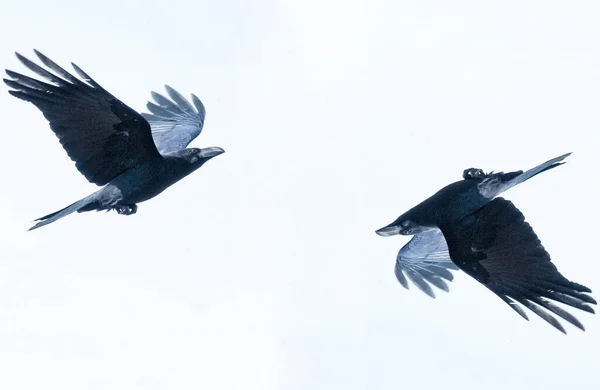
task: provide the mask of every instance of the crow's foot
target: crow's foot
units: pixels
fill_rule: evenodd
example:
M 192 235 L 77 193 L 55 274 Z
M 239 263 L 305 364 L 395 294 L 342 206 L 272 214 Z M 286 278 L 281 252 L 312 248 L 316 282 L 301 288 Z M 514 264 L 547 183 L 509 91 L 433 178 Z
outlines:
M 470 169 L 465 169 L 463 172 L 463 179 L 467 180 L 470 179 L 482 179 L 486 177 L 487 176 L 483 170 L 482 169 L 474 168 L 468 168 Z
M 133 205 L 118 205 L 114 207 L 118 214 L 123 215 L 131 215 L 136 213 L 138 208 L 136 204 L 131 204 Z

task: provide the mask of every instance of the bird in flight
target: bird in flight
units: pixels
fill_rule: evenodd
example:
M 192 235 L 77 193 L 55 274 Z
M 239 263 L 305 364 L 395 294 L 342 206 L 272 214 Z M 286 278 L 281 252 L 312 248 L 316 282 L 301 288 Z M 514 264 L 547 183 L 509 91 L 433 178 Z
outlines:
M 92 183 L 103 188 L 61 210 L 37 219 L 38 223 L 28 230 L 35 229 L 53 222 L 72 213 L 96 210 L 114 210 L 123 215 L 136 214 L 137 204 L 155 197 L 167 188 L 199 168 L 210 159 L 225 152 L 220 147 L 187 148 L 188 144 L 202 132 L 205 116 L 205 109 L 202 102 L 192 94 L 193 107 L 180 93 L 166 85 L 169 98 L 152 91 L 152 96 L 156 103 L 148 102 L 147 107 L 151 114 L 140 114 L 126 105 L 103 88 L 76 65 L 71 64 L 83 81 L 74 76 L 38 51 L 33 50 L 45 68 L 16 53 L 17 58 L 29 69 L 47 81 L 43 82 L 7 69 L 8 77 L 4 81 L 11 89 L 9 93 L 18 98 L 32 103 L 41 110 L 68 155 L 76 164 L 77 169 Z
M 398 252 L 395 268 L 396 277 L 405 288 L 409 287 L 407 276 L 419 289 L 435 299 L 432 285 L 445 291 L 449 290 L 446 281 L 453 281 L 451 270 L 462 270 L 496 294 L 520 315 L 528 321 L 527 315 L 519 304 L 527 308 L 564 333 L 565 329 L 552 313 L 584 331 L 583 325 L 571 314 L 553 302 L 558 302 L 591 313 L 595 312 L 588 304 L 596 304 L 589 288 L 568 280 L 559 272 L 524 216 L 511 202 L 497 195 L 540 173 L 561 165 L 570 153 L 553 159 L 527 171 L 488 173 L 476 168 L 466 169 L 463 173 L 463 180 L 450 184 L 399 217 L 392 223 L 376 231 L 379 236 L 413 235 L 412 239 Z

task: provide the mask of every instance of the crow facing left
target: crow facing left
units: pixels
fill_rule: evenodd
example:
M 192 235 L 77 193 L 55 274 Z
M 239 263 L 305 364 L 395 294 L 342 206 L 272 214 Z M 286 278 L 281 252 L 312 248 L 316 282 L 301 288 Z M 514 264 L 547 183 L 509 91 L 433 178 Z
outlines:
M 88 181 L 103 187 L 99 190 L 61 210 L 37 219 L 38 223 L 28 230 L 35 229 L 53 222 L 76 211 L 81 212 L 96 210 L 114 210 L 123 215 L 134 214 L 137 210 L 137 204 L 152 198 L 197 169 L 212 158 L 225 152 L 220 147 L 187 148 L 188 144 L 200 134 L 204 125 L 205 109 L 202 103 L 196 96 L 192 95 L 193 106 L 180 94 L 169 86 L 165 87 L 172 100 L 152 91 L 156 103 L 148 102 L 147 107 L 153 114 L 139 114 L 104 89 L 76 65 L 72 64 L 75 71 L 84 81 L 77 78 L 37 51 L 33 50 L 47 70 L 17 53 L 17 57 L 26 67 L 49 82 L 43 82 L 6 69 L 9 78 L 3 80 L 11 89 L 9 94 L 32 103 L 41 110 L 65 150 Z
M 395 270 L 397 278 L 404 287 L 408 288 L 407 276 L 420 289 L 430 296 L 435 297 L 430 284 L 448 292 L 448 286 L 444 280 L 451 281 L 453 277 L 450 270 L 461 269 L 493 292 L 524 318 L 529 319 L 519 304 L 529 309 L 559 330 L 566 333 L 560 322 L 549 313 L 555 314 L 584 331 L 582 323 L 567 311 L 548 300 L 552 300 L 591 313 L 595 312 L 588 304 L 596 304 L 589 288 L 566 279 L 551 261 L 550 256 L 520 211 L 508 200 L 495 197 L 503 192 L 539 174 L 561 165 L 569 153 L 536 166 L 528 171 L 502 172 L 486 174 L 481 169 L 471 168 L 463 171 L 463 180 L 450 184 L 399 217 L 392 223 L 376 231 L 380 236 L 415 235 L 398 253 Z

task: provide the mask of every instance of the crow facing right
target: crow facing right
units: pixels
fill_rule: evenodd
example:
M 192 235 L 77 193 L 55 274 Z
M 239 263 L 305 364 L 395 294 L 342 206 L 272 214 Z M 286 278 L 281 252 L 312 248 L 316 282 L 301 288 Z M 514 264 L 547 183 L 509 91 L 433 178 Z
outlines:
M 509 201 L 495 196 L 540 173 L 561 165 L 567 154 L 548 161 L 528 171 L 504 172 L 486 174 L 480 169 L 471 168 L 463 171 L 463 180 L 450 184 L 399 217 L 392 223 L 376 231 L 381 236 L 400 235 L 415 235 L 398 253 L 395 271 L 398 279 L 404 287 L 408 289 L 407 275 L 422 291 L 435 298 L 429 283 L 448 292 L 448 286 L 444 280 L 453 280 L 450 270 L 461 269 L 492 291 L 524 318 L 529 319 L 519 304 L 524 306 L 565 334 L 565 329 L 551 312 L 584 331 L 583 325 L 570 313 L 548 300 L 552 300 L 591 313 L 595 311 L 588 305 L 597 303 L 588 293 L 592 291 L 585 286 L 568 280 L 556 268 L 537 236 L 520 211 Z
M 157 104 L 149 102 L 147 107 L 153 114 L 141 115 L 123 103 L 104 89 L 76 65 L 71 65 L 84 82 L 73 76 L 40 52 L 34 51 L 47 70 L 17 53 L 17 57 L 26 67 L 49 82 L 43 82 L 6 69 L 10 79 L 3 80 L 12 89 L 9 93 L 18 98 L 32 103 L 41 110 L 69 157 L 76 162 L 77 169 L 91 182 L 103 188 L 63 209 L 40 218 L 32 230 L 53 222 L 76 211 L 81 212 L 96 210 L 115 210 L 120 214 L 129 215 L 137 212 L 137 204 L 152 198 L 197 169 L 212 158 L 225 152 L 220 147 L 196 148 L 186 148 L 188 144 L 201 133 L 205 116 L 205 109 L 198 97 L 191 95 L 195 108 L 179 93 L 167 86 L 167 90 L 172 100 L 153 92 Z

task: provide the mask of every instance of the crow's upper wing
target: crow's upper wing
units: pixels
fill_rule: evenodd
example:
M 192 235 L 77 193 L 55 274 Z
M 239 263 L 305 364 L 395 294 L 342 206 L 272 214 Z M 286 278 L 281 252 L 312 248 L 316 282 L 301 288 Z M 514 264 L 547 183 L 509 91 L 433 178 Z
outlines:
M 199 98 L 192 94 L 192 100 L 195 108 L 178 92 L 167 85 L 166 88 L 171 100 L 160 94 L 152 91 L 152 96 L 157 103 L 147 102 L 147 108 L 152 114 L 143 113 L 144 118 L 148 120 L 151 126 L 153 137 L 159 151 L 163 154 L 184 149 L 193 140 L 201 133 L 205 118 L 206 113 L 205 108 Z
M 434 299 L 435 295 L 429 283 L 445 291 L 450 291 L 444 279 L 448 281 L 453 281 L 453 274 L 448 270 L 457 270 L 458 268 L 450 259 L 445 239 L 442 233 L 439 229 L 435 229 L 414 235 L 412 239 L 405 245 L 400 250 L 397 256 L 395 268 L 395 273 L 398 280 L 404 287 L 408 289 L 409 285 L 405 275 L 421 290 Z
M 549 313 L 553 313 L 583 330 L 583 325 L 572 315 L 547 299 L 553 300 L 592 313 L 593 309 L 587 305 L 597 303 L 592 297 L 586 294 L 592 292 L 588 287 L 567 280 L 557 269 L 535 233 L 522 214 L 511 202 L 501 198 L 496 198 L 471 216 L 467 216 L 457 223 L 442 228 L 448 244 L 451 258 L 461 269 L 489 288 L 523 317 L 528 320 L 524 310 L 516 303 L 520 303 L 561 331 L 566 333 L 563 326 Z
M 12 80 L 4 79 L 5 83 L 12 88 L 9 93 L 18 98 L 31 102 L 41 110 L 69 156 L 76 164 L 77 169 L 90 181 L 98 185 L 103 185 L 127 170 L 153 158 L 160 158 L 152 138 L 149 124 L 143 117 L 106 91 L 77 66 L 72 64 L 75 70 L 86 82 L 79 80 L 39 52 L 35 51 L 40 60 L 50 71 L 43 68 L 17 53 L 18 59 L 29 69 L 48 80 L 51 84 L 45 83 L 9 70 L 5 71 Z

